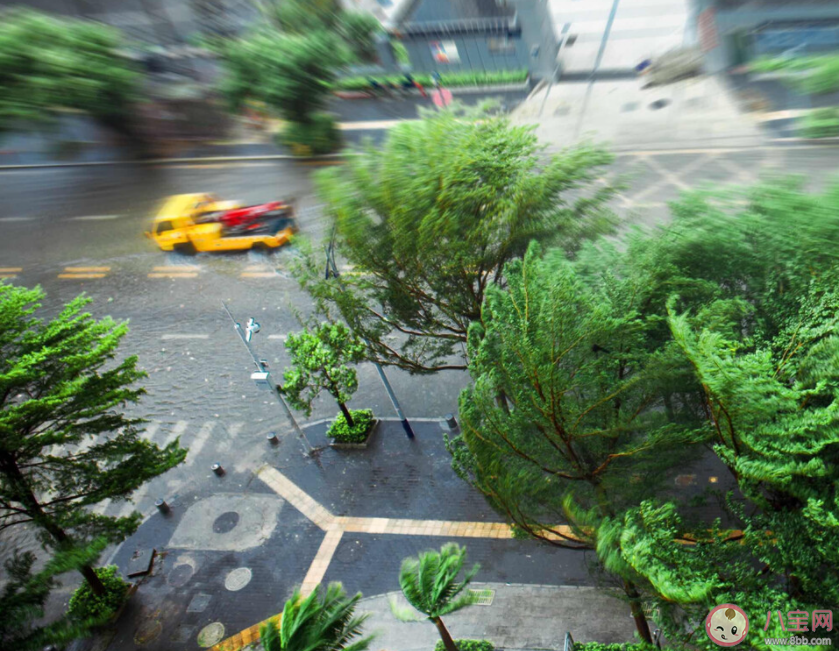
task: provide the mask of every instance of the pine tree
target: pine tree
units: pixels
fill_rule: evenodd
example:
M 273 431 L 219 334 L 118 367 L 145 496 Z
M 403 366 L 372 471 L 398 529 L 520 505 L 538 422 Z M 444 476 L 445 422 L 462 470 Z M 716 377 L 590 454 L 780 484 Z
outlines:
M 356 334 L 370 342 L 370 354 L 383 364 L 396 365 L 415 374 L 465 368 L 464 351 L 469 323 L 479 319 L 486 288 L 504 284 L 503 267 L 507 261 L 522 256 L 531 240 L 557 245 L 572 253 L 587 239 L 611 230 L 616 219 L 606 206 L 615 189 L 594 184 L 612 158 L 605 150 L 587 145 L 569 149 L 547 161 L 540 161 L 538 143 L 530 128 L 512 126 L 507 119 L 451 110 L 391 129 L 384 147 L 366 149 L 339 170 L 326 170 L 319 178 L 319 191 L 334 225 L 337 252 L 355 266 L 360 275 L 343 277 L 338 281 L 323 278 L 323 258 L 312 250 L 295 274 L 323 311 L 336 310 Z
M 39 626 L 34 623 L 43 618 L 45 604 L 51 590 L 57 583 L 56 576 L 69 571 L 78 569 L 83 565 L 94 562 L 106 545 L 103 539 L 83 551 L 61 552 L 50 559 L 39 572 L 32 571 L 36 558 L 32 552 L 16 553 L 3 565 L 8 579 L 0 595 L 0 644 L 0 648 L 21 651 L 40 651 L 47 645 L 64 643 L 85 635 L 91 626 L 100 622 L 80 622 L 65 616 L 51 622 L 47 625 Z
M 107 318 L 98 321 L 82 310 L 91 300 L 80 296 L 72 301 L 56 316 L 46 322 L 34 316 L 44 296 L 43 291 L 0 284 L 0 477 L 0 530 L 29 522 L 39 528 L 44 544 L 60 553 L 83 552 L 101 538 L 117 544 L 136 529 L 141 519 L 138 512 L 126 517 L 99 516 L 88 508 L 106 499 L 127 499 L 137 487 L 182 462 L 186 454 L 176 440 L 162 449 L 140 437 L 141 419 L 129 418 L 120 411 L 123 406 L 137 403 L 144 391 L 132 386 L 145 375 L 136 367 L 137 357 L 116 360 L 117 347 L 127 332 L 127 325 Z M 105 591 L 89 562 L 79 568 L 95 593 L 101 595 Z
M 703 428 L 688 425 L 693 419 L 689 400 L 673 400 L 682 410 L 671 420 L 664 402 L 669 367 L 677 363 L 667 351 L 649 351 L 644 338 L 648 327 L 621 292 L 596 292 L 585 287 L 560 251 L 547 254 L 542 260 L 539 247 L 533 244 L 524 258 L 505 265 L 506 289 L 492 288 L 487 292 L 481 319 L 470 328 L 469 351 L 473 386 L 463 392 L 459 403 L 463 436 L 451 443 L 456 469 L 523 533 L 553 545 L 578 549 L 593 548 L 596 540 L 589 528 L 574 517 L 575 511 L 594 509 L 601 518 L 617 518 L 655 492 L 690 452 L 690 445 L 706 437 Z M 651 640 L 636 587 L 624 576 L 624 585 L 642 639 Z

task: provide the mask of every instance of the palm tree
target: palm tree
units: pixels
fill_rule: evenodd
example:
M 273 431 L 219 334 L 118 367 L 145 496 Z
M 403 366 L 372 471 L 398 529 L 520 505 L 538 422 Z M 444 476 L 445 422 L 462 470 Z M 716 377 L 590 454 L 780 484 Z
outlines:
M 368 649 L 374 636 L 368 636 L 355 641 L 351 641 L 361 635 L 361 628 L 369 615 L 355 615 L 354 610 L 362 595 L 358 593 L 349 599 L 340 582 L 329 583 L 325 590 L 320 586 L 307 597 L 303 597 L 299 589 L 295 589 L 293 596 L 286 602 L 279 623 L 270 622 L 261 628 L 260 638 L 265 651 L 309 651 L 313 649 L 320 651 L 363 651 Z
M 453 543 L 448 543 L 441 548 L 440 552 L 432 551 L 423 552 L 417 558 L 409 557 L 403 561 L 400 571 L 400 586 L 405 597 L 414 609 L 422 613 L 436 625 L 446 651 L 459 651 L 441 618 L 476 602 L 477 595 L 469 591 L 463 592 L 479 569 L 479 565 L 475 564 L 472 569 L 466 572 L 462 581 L 457 580 L 465 562 L 466 548 Z M 395 616 L 402 621 L 421 621 L 418 617 L 408 609 L 400 609 L 392 600 L 391 608 Z

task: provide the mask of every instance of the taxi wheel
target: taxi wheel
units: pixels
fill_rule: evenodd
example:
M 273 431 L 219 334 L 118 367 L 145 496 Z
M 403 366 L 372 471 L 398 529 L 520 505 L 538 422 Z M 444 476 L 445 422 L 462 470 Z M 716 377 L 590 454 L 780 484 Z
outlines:
M 197 251 L 196 250 L 192 242 L 188 242 L 175 245 L 174 248 L 175 252 L 185 255 L 195 255 Z

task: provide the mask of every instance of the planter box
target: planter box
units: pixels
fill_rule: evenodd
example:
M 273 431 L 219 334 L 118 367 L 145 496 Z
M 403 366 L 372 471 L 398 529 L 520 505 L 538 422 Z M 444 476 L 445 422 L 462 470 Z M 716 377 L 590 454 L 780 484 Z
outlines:
M 359 443 L 346 443 L 334 442 L 330 443 L 330 447 L 337 449 L 346 449 L 350 450 L 357 449 L 366 449 L 370 440 L 377 428 L 380 422 L 378 419 L 374 419 L 371 423 L 366 437 L 364 441 Z

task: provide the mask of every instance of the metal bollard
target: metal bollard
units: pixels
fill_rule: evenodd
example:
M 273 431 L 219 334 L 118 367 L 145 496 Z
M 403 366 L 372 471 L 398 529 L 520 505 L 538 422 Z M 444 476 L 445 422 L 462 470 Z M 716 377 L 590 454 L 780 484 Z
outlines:
M 279 442 L 279 440 L 275 432 L 271 432 L 267 434 L 266 438 L 269 443 L 273 445 L 277 445 Z
M 212 471 L 218 476 L 222 476 L 226 473 L 220 463 L 214 463 L 212 466 Z
M 170 513 L 170 508 L 164 499 L 160 498 L 155 501 L 155 506 L 158 510 L 162 514 L 166 515 Z
M 452 430 L 458 429 L 458 424 L 456 419 L 453 414 L 450 413 L 445 415 L 446 425 Z

